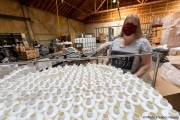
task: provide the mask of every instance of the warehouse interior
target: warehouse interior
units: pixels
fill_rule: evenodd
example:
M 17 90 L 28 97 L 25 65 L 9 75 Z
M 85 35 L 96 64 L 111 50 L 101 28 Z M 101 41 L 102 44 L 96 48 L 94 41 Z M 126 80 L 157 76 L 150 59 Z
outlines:
M 0 100 L 0 119 L 7 120 L 42 120 L 46 119 L 57 120 L 106 120 L 121 119 L 125 120 L 160 119 L 180 119 L 180 21 L 180 0 L 0 0 Z M 128 43 L 128 35 L 126 35 L 125 28 L 127 21 L 135 18 L 135 31 L 129 36 L 138 34 L 138 26 L 140 26 L 141 37 L 136 39 L 132 42 Z M 134 23 L 132 23 L 128 32 L 133 30 Z M 143 46 L 138 48 L 139 40 Z M 121 50 L 115 55 L 112 50 L 116 51 Z M 120 41 L 117 46 L 116 41 Z M 140 25 L 137 24 L 139 19 Z M 136 68 L 135 72 L 131 71 Z

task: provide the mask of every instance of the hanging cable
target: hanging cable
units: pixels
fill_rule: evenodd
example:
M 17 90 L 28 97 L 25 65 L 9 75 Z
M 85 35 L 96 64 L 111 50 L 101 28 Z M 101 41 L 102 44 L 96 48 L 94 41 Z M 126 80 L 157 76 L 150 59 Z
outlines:
M 57 12 L 57 17 L 58 29 L 58 37 L 60 37 L 60 27 L 59 14 L 58 1 L 59 0 L 56 0 L 56 12 L 57 10 L 56 14 Z M 61 49 L 61 39 L 60 41 L 60 51 Z M 60 1 L 63 2 L 62 0 Z

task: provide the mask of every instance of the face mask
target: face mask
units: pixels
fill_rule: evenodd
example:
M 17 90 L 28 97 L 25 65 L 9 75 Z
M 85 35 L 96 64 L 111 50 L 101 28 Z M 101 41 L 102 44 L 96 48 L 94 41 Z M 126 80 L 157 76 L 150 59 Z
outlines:
M 122 29 L 125 35 L 128 36 L 129 36 L 136 32 L 137 26 L 137 25 L 132 24 L 134 23 L 127 23 L 125 24 L 124 24 Z

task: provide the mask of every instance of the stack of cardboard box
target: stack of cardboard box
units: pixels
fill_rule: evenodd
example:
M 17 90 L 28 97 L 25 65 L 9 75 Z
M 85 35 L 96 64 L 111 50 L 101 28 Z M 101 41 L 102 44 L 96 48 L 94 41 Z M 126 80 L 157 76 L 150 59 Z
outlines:
M 153 27 L 151 37 L 153 45 L 154 44 L 160 44 L 162 31 L 162 27 Z
M 180 12 L 176 13 L 174 13 L 169 15 L 164 18 L 163 25 L 162 35 L 161 44 L 168 44 L 166 45 L 170 48 L 175 47 L 179 47 L 180 45 Z
M 39 52 L 38 48 L 29 47 L 29 45 L 27 41 L 23 42 L 23 45 L 19 46 L 16 46 L 14 47 L 18 55 L 18 59 L 25 60 L 33 59 L 34 58 L 38 58 L 39 56 Z

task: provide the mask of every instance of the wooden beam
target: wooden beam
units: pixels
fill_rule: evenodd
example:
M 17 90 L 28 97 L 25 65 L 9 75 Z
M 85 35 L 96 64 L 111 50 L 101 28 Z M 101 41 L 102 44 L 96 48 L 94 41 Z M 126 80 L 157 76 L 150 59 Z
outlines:
M 86 13 L 72 5 L 65 1 L 62 3 L 64 3 L 68 5 L 77 10 L 85 14 L 88 14 Z
M 98 11 L 102 6 L 105 2 L 107 0 L 103 0 L 103 1 L 100 5 L 96 11 Z
M 117 8 L 113 8 L 115 9 L 104 10 L 92 13 L 89 14 L 91 15 L 103 13 L 112 12 L 112 11 L 116 11 L 119 9 Z M 159 1 L 156 1 L 145 3 L 142 5 L 145 6 L 155 4 L 167 2 L 169 0 L 163 0 Z M 124 7 L 120 7 L 120 11 L 121 10 L 129 8 L 133 8 L 143 6 L 140 4 L 136 4 L 138 5 L 132 5 Z
M 96 0 L 94 0 L 94 12 L 96 12 Z
M 87 8 L 84 9 L 92 13 L 95 12 Z

